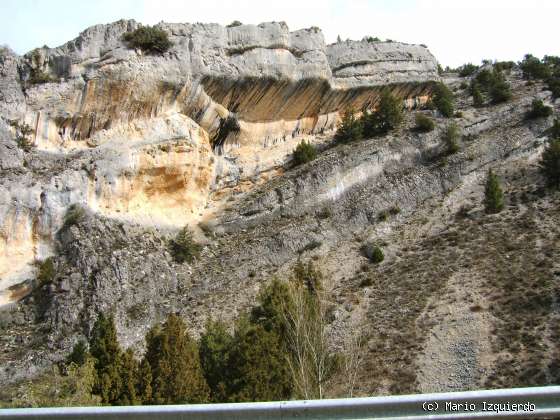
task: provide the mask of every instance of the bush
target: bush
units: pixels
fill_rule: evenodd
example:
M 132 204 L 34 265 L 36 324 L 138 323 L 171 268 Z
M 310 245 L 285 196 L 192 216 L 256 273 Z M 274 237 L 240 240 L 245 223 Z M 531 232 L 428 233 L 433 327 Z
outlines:
M 532 101 L 531 109 L 527 113 L 527 119 L 545 118 L 551 116 L 554 110 L 549 106 L 545 105 L 542 100 L 536 99 Z
M 545 175 L 549 184 L 550 185 L 557 188 L 560 187 L 560 139 L 552 139 L 548 144 L 543 152 L 539 165 L 542 173 Z
M 543 62 L 539 59 L 530 54 L 526 54 L 523 61 L 519 65 L 523 73 L 524 78 L 529 79 L 544 79 L 548 78 L 551 74 L 550 70 L 546 63 Z
M 297 146 L 293 153 L 293 161 L 296 166 L 307 163 L 315 159 L 317 155 L 316 147 L 310 143 L 309 143 L 304 140 Z
M 416 125 L 415 127 L 416 131 L 423 132 L 427 132 L 431 131 L 435 128 L 435 124 L 433 120 L 427 116 L 421 113 L 416 113 L 415 117 L 415 121 Z
M 550 127 L 548 131 L 548 135 L 550 139 L 560 139 L 560 119 L 556 118 L 555 119 L 552 126 L 553 127 Z
M 130 48 L 138 48 L 145 52 L 154 54 L 166 52 L 173 44 L 168 38 L 167 34 L 164 30 L 154 27 L 147 26 L 145 27 L 141 27 L 131 32 L 128 32 L 123 35 L 123 38 Z
M 460 135 L 460 131 L 458 125 L 455 123 L 450 123 L 443 132 L 442 137 L 442 142 L 444 143 L 445 147 L 446 154 L 450 155 L 458 152 L 460 148 L 458 142 Z
M 232 28 L 230 27 L 235 27 L 243 25 L 239 20 L 235 20 L 228 25 L 225 27 Z
M 381 95 L 380 101 L 376 110 L 371 113 L 364 113 L 362 118 L 363 122 L 363 133 L 365 137 L 371 137 L 377 135 L 381 135 L 386 133 L 393 129 L 397 128 L 401 123 L 403 119 L 403 108 L 402 101 L 396 97 L 388 90 L 384 90 Z
M 460 77 L 465 77 L 473 75 L 478 69 L 480 67 L 471 63 L 468 63 L 458 68 Z
M 431 102 L 436 109 L 445 117 L 449 118 L 453 116 L 454 110 L 454 99 L 452 93 L 446 85 L 440 82 L 435 85 L 432 95 Z
M 176 237 L 170 241 L 170 250 L 175 261 L 179 263 L 192 262 L 195 258 L 199 256 L 202 249 L 201 245 L 197 244 L 194 240 L 191 233 L 187 227 L 180 230 Z
M 502 72 L 500 71 L 505 71 L 509 72 L 510 71 L 515 67 L 515 63 L 512 61 L 501 61 L 494 63 L 494 69 L 497 71 Z
M 496 104 L 505 102 L 511 99 L 512 95 L 510 86 L 503 78 L 499 78 L 495 80 L 490 88 L 489 93 L 492 103 Z
M 73 346 L 73 350 L 67 358 L 66 361 L 68 364 L 73 363 L 78 366 L 82 366 L 87 360 L 89 356 L 89 353 L 87 349 L 87 345 L 84 341 L 80 340 Z
M 484 104 L 484 98 L 479 87 L 478 83 L 473 83 L 471 87 L 471 91 L 473 99 L 473 106 L 478 107 L 482 107 Z
M 53 258 L 49 257 L 40 263 L 37 276 L 37 279 L 39 287 L 48 284 L 52 283 L 55 277 L 56 273 Z
M 492 170 L 489 170 L 487 179 L 485 187 L 485 198 L 484 202 L 485 206 L 485 211 L 490 214 L 499 212 L 503 209 L 504 205 L 504 199 L 502 190 L 499 183 L 498 177 L 494 174 Z
M 65 216 L 63 224 L 63 228 L 67 228 L 74 225 L 78 224 L 84 219 L 85 215 L 85 210 L 78 204 L 73 204 L 69 206 Z
M 338 127 L 334 138 L 337 143 L 346 143 L 357 140 L 361 139 L 363 130 L 362 125 L 362 121 L 355 118 L 355 114 L 352 110 L 348 110 L 344 115 Z
M 365 245 L 364 244 L 363 250 L 364 254 L 370 261 L 371 262 L 376 264 L 381 263 L 384 259 L 384 254 L 381 248 L 375 244 L 369 243 Z

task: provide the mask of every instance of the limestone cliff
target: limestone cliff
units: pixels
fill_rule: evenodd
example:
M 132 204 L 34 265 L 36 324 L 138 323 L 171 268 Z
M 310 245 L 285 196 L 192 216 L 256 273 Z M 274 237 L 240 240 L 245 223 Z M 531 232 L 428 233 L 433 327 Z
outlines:
M 217 211 L 230 191 L 246 190 L 250 185 L 278 173 L 293 149 L 304 138 L 317 142 L 326 139 L 336 126 L 341 112 L 374 107 L 381 89 L 388 87 L 410 107 L 426 99 L 432 82 L 438 79 L 436 59 L 424 47 L 393 42 L 348 42 L 326 45 L 318 27 L 290 32 L 285 22 L 225 27 L 215 24 L 159 24 L 173 43 L 172 49 L 162 55 L 146 55 L 123 44 L 123 34 L 140 26 L 136 21 L 123 21 L 87 28 L 75 39 L 59 47 L 37 49 L 21 57 L 5 49 L 0 52 L 0 274 L 0 304 L 14 299 L 7 287 L 33 277 L 33 260 L 43 259 L 53 252 L 54 236 L 62 224 L 65 211 L 72 204 L 79 203 L 99 214 L 153 226 L 176 227 L 195 223 Z M 26 124 L 31 128 L 29 151 L 17 147 L 18 128 Z M 38 73 L 46 83 L 32 83 Z

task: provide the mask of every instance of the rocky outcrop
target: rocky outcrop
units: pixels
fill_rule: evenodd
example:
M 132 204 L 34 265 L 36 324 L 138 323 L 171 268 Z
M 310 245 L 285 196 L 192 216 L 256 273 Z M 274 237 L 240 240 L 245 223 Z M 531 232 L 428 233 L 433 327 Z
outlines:
M 304 138 L 317 142 L 327 140 L 344 110 L 374 107 L 381 89 L 388 87 L 410 106 L 426 98 L 432 82 L 438 79 L 435 58 L 423 47 L 398 43 L 345 42 L 327 46 L 318 27 L 290 32 L 285 22 L 225 27 L 214 24 L 159 24 L 174 45 L 163 55 L 147 55 L 126 47 L 122 35 L 140 26 L 136 21 L 120 21 L 106 25 L 91 26 L 73 40 L 57 48 L 39 48 L 21 57 L 4 48 L 0 53 L 0 263 L 0 291 L 33 276 L 33 260 L 47 258 L 53 251 L 53 239 L 70 204 L 78 203 L 103 215 L 150 225 L 176 227 L 195 223 L 220 208 L 229 190 L 247 190 L 250 185 L 278 173 L 290 152 Z M 26 152 L 16 146 L 16 137 L 32 144 Z M 32 131 L 26 138 L 20 129 L 26 123 Z

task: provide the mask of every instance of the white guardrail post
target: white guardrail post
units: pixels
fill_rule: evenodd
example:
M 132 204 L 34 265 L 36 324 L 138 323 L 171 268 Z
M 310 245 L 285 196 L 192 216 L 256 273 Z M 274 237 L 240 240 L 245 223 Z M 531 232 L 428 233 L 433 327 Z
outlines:
M 153 406 L 41 408 L 19 409 L 0 409 L 0 419 L 41 420 L 55 419 L 78 420 L 117 420 L 126 419 L 143 420 L 154 419 L 158 420 L 233 419 L 436 419 L 441 420 L 445 419 L 514 418 L 537 418 L 542 419 L 560 417 L 560 386 L 459 392 L 431 394 L 343 399 L 249 403 Z

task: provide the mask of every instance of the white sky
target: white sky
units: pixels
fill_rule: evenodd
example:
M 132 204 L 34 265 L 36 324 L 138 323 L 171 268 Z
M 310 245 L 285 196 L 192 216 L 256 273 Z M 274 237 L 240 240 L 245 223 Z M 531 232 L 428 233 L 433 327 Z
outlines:
M 520 60 L 526 52 L 540 57 L 544 55 L 560 55 L 560 0 L 345 0 L 267 0 L 253 1 L 243 0 L 231 1 L 209 0 L 198 1 L 176 0 L 0 0 L 0 44 L 6 44 L 20 54 L 42 45 L 57 46 L 77 36 L 83 29 L 94 24 L 111 22 L 123 18 L 132 18 L 145 24 L 153 24 L 163 20 L 169 22 L 213 22 L 227 24 L 234 20 L 255 24 L 268 21 L 285 21 L 292 30 L 313 26 L 322 28 L 327 43 L 334 42 L 338 34 L 343 38 L 360 39 L 366 35 L 406 42 L 426 44 L 442 65 L 458 66 L 466 62 L 478 63 L 483 59 Z

